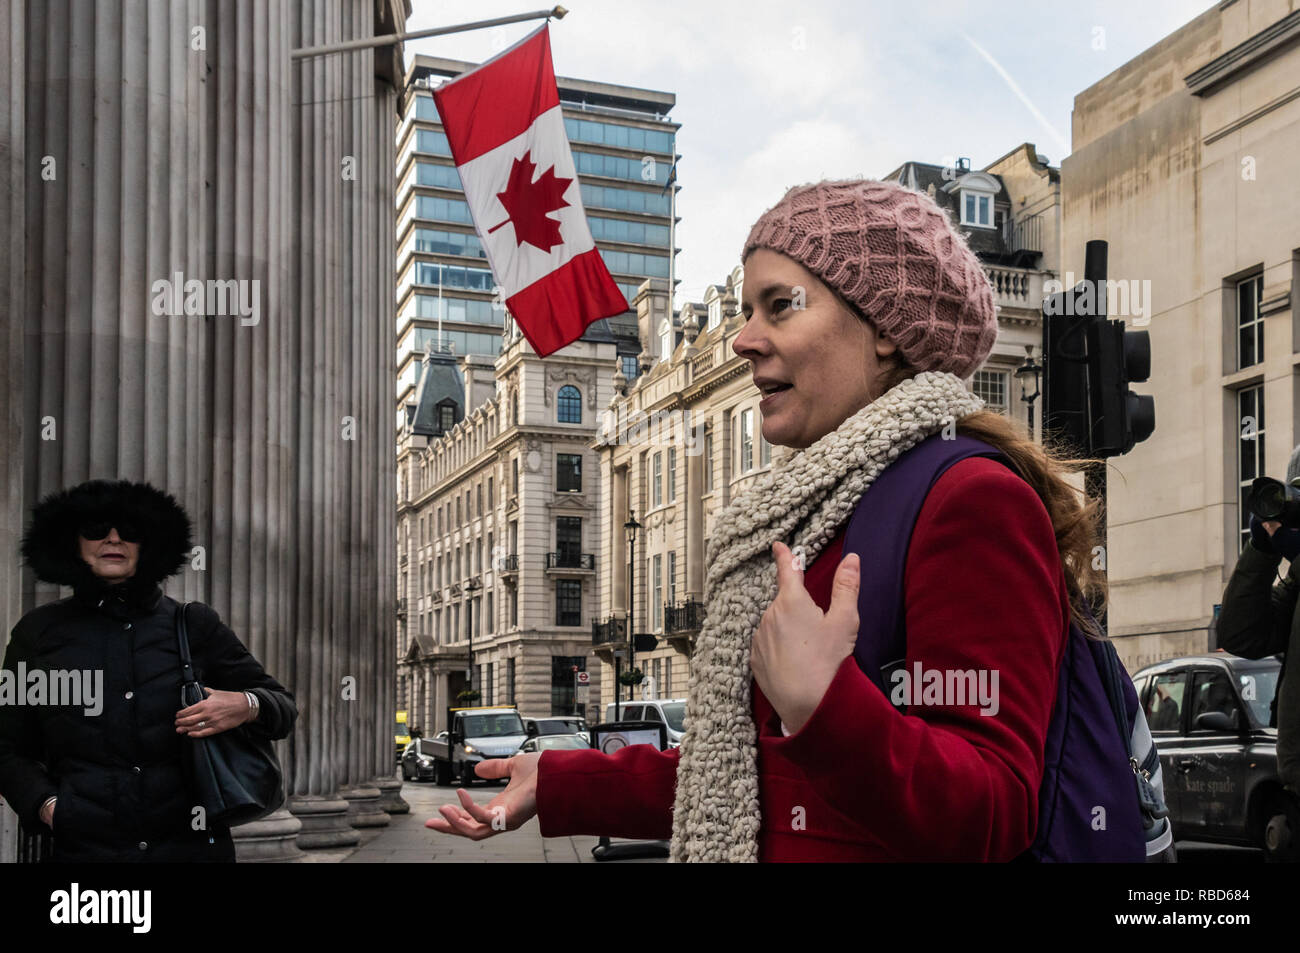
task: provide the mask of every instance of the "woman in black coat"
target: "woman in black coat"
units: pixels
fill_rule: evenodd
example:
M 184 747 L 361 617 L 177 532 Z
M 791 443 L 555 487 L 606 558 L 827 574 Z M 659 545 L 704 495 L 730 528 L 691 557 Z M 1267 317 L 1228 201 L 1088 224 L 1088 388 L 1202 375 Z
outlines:
M 179 570 L 189 556 L 191 524 L 183 509 L 172 496 L 144 483 L 93 481 L 50 495 L 38 505 L 22 544 L 23 557 L 41 580 L 73 587 L 74 596 L 26 612 L 12 631 L 0 678 L 9 680 L 10 694 L 0 693 L 0 792 L 30 831 L 44 823 L 53 831 L 55 861 L 164 862 L 234 862 L 235 852 L 229 829 L 206 821 L 187 780 L 188 738 L 208 737 L 241 725 L 275 740 L 288 736 L 298 715 L 293 696 L 265 670 L 210 607 L 192 602 L 186 617 L 195 677 L 209 689 L 206 700 L 183 709 L 176 629 L 177 602 L 162 594 L 159 583 Z M 46 698 L 36 694 L 40 683 L 46 685 Z

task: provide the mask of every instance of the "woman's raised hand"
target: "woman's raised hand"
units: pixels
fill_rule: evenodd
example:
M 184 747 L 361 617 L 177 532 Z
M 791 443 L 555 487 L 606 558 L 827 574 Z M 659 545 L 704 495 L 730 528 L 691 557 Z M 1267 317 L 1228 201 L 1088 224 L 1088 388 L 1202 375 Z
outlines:
M 517 829 L 537 813 L 536 791 L 537 783 L 537 767 L 541 753 L 527 753 L 508 758 L 489 759 L 481 762 L 474 768 L 478 777 L 488 779 L 509 778 L 506 789 L 484 807 L 475 803 L 466 789 L 462 788 L 457 792 L 461 805 L 446 804 L 438 809 L 442 817 L 427 819 L 425 826 L 441 832 L 455 834 L 474 840 L 481 840 L 503 831 Z
M 751 642 L 751 665 L 756 681 L 790 733 L 797 733 L 814 713 L 842 663 L 854 650 L 859 622 L 857 606 L 860 582 L 860 563 L 857 555 L 850 553 L 842 559 L 834 576 L 830 608 L 824 614 L 803 585 L 803 572 L 795 566 L 791 550 L 783 543 L 775 542 L 772 549 L 777 563 L 778 594 L 765 612 Z

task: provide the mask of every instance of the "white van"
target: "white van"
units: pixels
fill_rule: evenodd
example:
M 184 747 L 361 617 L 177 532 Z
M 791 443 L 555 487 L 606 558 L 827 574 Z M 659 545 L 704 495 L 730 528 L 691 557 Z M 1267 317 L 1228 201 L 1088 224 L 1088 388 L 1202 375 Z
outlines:
M 646 699 L 623 702 L 619 703 L 619 718 L 615 718 L 615 704 L 609 703 L 606 710 L 606 722 L 611 723 L 617 721 L 638 721 L 661 722 L 665 724 L 667 729 L 668 747 L 674 748 L 680 745 L 684 732 L 684 718 L 686 707 L 686 699 Z

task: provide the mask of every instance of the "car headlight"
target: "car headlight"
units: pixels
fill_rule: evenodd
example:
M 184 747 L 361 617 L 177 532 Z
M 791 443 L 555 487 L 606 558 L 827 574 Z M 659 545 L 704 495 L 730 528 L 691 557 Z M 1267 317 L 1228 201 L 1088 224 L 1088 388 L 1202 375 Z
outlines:
M 419 759 L 419 764 L 423 767 L 430 767 L 433 763 L 431 759 L 425 758 Z
M 477 749 L 471 745 L 464 745 L 464 752 L 468 754 L 473 754 L 478 753 L 478 749 Z

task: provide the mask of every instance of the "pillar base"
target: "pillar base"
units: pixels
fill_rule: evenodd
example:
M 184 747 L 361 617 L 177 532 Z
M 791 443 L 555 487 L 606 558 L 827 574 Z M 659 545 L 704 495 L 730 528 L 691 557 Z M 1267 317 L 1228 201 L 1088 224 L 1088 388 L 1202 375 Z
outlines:
M 359 785 L 353 788 L 342 791 L 340 796 L 349 803 L 348 822 L 355 828 L 386 827 L 392 819 L 383 809 L 381 803 L 382 796 L 379 787 Z
M 305 795 L 290 797 L 287 808 L 301 822 L 302 827 L 297 839 L 297 846 L 303 850 L 320 849 L 333 849 L 357 846 L 360 842 L 360 834 L 351 826 L 349 818 L 349 803 L 341 798 L 315 795 Z
M 410 806 L 401 796 L 402 782 L 394 777 L 379 777 L 370 782 L 370 786 L 377 787 L 381 791 L 380 808 L 389 815 L 406 814 L 410 812 Z
M 266 817 L 231 829 L 238 863 L 301 862 L 306 856 L 297 844 L 297 838 L 303 826 L 301 821 L 294 817 L 286 808 L 282 807 Z

